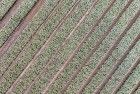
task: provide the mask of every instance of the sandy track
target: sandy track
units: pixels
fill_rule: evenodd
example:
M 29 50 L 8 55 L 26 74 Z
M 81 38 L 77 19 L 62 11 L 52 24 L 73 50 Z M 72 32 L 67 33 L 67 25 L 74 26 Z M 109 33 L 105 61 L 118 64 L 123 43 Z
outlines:
M 0 21 L 0 29 L 1 29 L 7 25 L 10 20 L 17 12 L 20 7 L 20 6 L 23 1 L 24 0 L 16 0 L 14 3 L 5 14 Z

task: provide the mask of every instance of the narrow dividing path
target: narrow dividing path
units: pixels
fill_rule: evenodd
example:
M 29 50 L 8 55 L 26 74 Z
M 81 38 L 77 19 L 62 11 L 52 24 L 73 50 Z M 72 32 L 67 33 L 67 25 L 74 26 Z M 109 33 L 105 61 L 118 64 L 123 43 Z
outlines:
M 7 25 L 10 20 L 17 12 L 20 7 L 20 6 L 23 1 L 24 0 L 16 0 L 14 3 L 5 14 L 0 21 L 0 29 L 1 29 Z

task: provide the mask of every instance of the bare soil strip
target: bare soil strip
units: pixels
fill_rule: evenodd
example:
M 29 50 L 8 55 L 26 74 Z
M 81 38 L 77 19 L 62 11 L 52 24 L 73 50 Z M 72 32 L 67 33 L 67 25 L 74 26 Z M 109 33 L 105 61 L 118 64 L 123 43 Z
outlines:
M 55 53 L 57 53 L 51 56 L 49 61 L 45 67 L 44 68 L 34 80 L 27 89 L 24 94 L 28 94 L 30 90 L 33 85 L 39 78 L 42 74 L 43 72 L 44 74 L 45 69 L 46 71 L 49 64 L 50 64 L 53 58 L 53 56 L 54 58 L 56 54 L 65 46 L 67 42 L 70 38 L 72 35 L 80 25 L 85 19 L 91 11 L 95 6 L 99 0 L 96 0 L 92 5 L 85 13 L 81 19 L 80 19 L 74 28 L 66 38 L 62 44 L 59 48 L 60 49 L 56 49 Z
M 59 6 L 59 5 L 62 0 L 59 0 L 49 14 L 44 20 L 38 27 L 35 31 L 30 37 L 29 39 L 22 48 L 18 54 L 17 54 L 15 59 L 11 62 L 10 63 L 9 65 L 0 77 L 0 84 L 3 78 L 3 75 L 6 74 L 6 73 L 8 70 L 9 69 L 15 65 L 16 64 L 17 64 L 16 60 L 20 57 L 21 54 L 22 56 L 22 52 L 26 49 L 27 45 L 30 45 L 32 40 L 33 40 L 34 37 L 37 33 L 38 32 L 42 31 L 40 30 L 42 25 L 45 23 L 47 23 L 47 22 L 52 16 L 55 11 Z
M 122 56 L 121 58 L 117 60 L 117 61 L 110 72 L 108 73 L 106 77 L 96 89 L 93 94 L 99 94 L 103 88 L 112 76 L 115 72 L 121 63 L 122 63 L 129 53 L 133 48 L 139 40 L 140 38 L 140 34 L 138 34 L 138 35 L 131 44 Z M 140 9 L 136 14 L 134 18 L 132 19 L 130 23 L 126 29 L 127 30 L 129 30 L 132 26 L 134 22 L 135 24 L 135 22 L 139 16 L 140 14 Z
M 83 81 L 83 83 L 77 94 L 81 94 L 84 90 L 87 85 L 89 84 L 92 79 L 96 74 L 100 68 L 102 66 L 112 53 L 114 51 L 118 44 L 122 39 L 128 31 L 129 30 L 124 30 L 114 43 L 109 49 L 107 53 L 105 54 L 103 58 L 100 62 L 101 63 L 98 63 L 96 67 L 95 66 L 95 70 L 94 68 L 90 75 L 84 83 Z M 132 2 L 128 2 L 127 4 L 119 14 L 117 18 L 115 19 L 114 20 L 112 24 L 109 28 L 113 28 L 117 22 L 123 14 L 127 9 Z M 83 66 L 82 64 L 81 67 L 82 69 L 82 65 L 83 67 L 86 63 L 87 62 L 88 62 L 88 58 L 87 61 L 85 60 L 85 64 L 83 62 Z M 111 31 L 111 29 L 106 30 L 109 31 Z M 78 71 L 82 70 L 79 68 L 80 69 L 76 71 Z M 134 0 L 129 0 L 132 1 Z
M 17 41 L 16 40 L 24 29 L 26 28 L 32 19 L 35 15 L 35 13 L 36 15 L 38 11 L 44 3 L 44 0 L 38 0 L 38 2 L 36 2 L 34 6 L 32 8 L 22 20 L 12 33 L 11 33 L 9 37 L 4 43 L 0 49 L 0 56 L 1 58 L 3 54 L 7 52 L 7 51 L 12 45 L 13 44 Z
M 57 32 L 58 30 L 62 25 L 65 21 L 71 14 L 80 2 L 82 0 L 77 0 L 71 8 L 69 12 L 61 19 L 59 23 L 56 27 L 54 31 L 52 33 L 49 38 L 43 45 L 40 49 L 39 48 L 36 54 L 35 54 L 33 58 L 22 72 L 11 86 L 9 90 L 8 90 L 6 94 L 7 94 L 12 91 L 12 90 L 16 85 L 22 76 L 25 74 L 26 70 L 28 70 L 29 67 L 34 64 L 34 62 L 39 55 L 44 51 L 44 49 L 48 47 L 48 45 Z
M 140 80 L 134 87 L 130 93 L 131 94 L 135 94 L 135 93 L 138 89 L 140 86 Z
M 0 29 L 1 29 L 7 25 L 10 20 L 17 12 L 20 7 L 20 6 L 23 1 L 24 0 L 16 0 L 14 3 L 5 14 L 0 21 Z
M 124 77 L 121 81 L 113 91 L 112 94 L 117 94 L 117 93 L 124 84 L 125 82 L 129 77 L 133 71 L 140 63 L 140 57 L 139 57 L 136 62 L 132 65 Z
M 92 36 L 91 35 L 95 30 L 96 26 L 98 26 L 98 25 L 104 17 L 106 14 L 110 9 L 112 7 L 116 0 L 112 0 L 112 1 L 109 7 L 107 7 L 107 8 L 103 13 L 101 16 L 94 25 L 91 31 L 89 31 L 77 46 L 75 50 L 71 53 L 68 59 L 67 59 L 59 70 L 54 76 L 47 86 L 44 90 L 43 92 L 44 94 L 48 92 L 49 88 L 54 82 L 57 78 L 62 71 L 63 73 L 63 71 L 65 68 L 73 58 L 75 55 L 79 50 L 83 44 L 88 38 L 88 37 Z

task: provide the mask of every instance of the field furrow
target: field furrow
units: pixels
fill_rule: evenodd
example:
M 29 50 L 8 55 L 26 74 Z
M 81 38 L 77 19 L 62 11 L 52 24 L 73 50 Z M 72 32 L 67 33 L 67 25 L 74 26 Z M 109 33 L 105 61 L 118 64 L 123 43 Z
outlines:
M 0 83 L 0 94 L 140 94 L 140 49 L 140 6 L 139 8 L 140 0 L 0 0 L 0 7 L 1 5 L 0 14 Z

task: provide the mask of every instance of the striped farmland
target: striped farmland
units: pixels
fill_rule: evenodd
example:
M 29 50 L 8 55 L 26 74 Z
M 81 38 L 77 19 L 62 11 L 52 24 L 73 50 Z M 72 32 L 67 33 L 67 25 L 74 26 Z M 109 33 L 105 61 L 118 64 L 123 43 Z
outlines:
M 138 0 L 0 0 L 0 7 L 1 5 L 0 14 L 0 94 L 69 94 L 140 94 L 140 5 L 139 7 L 140 1 Z

